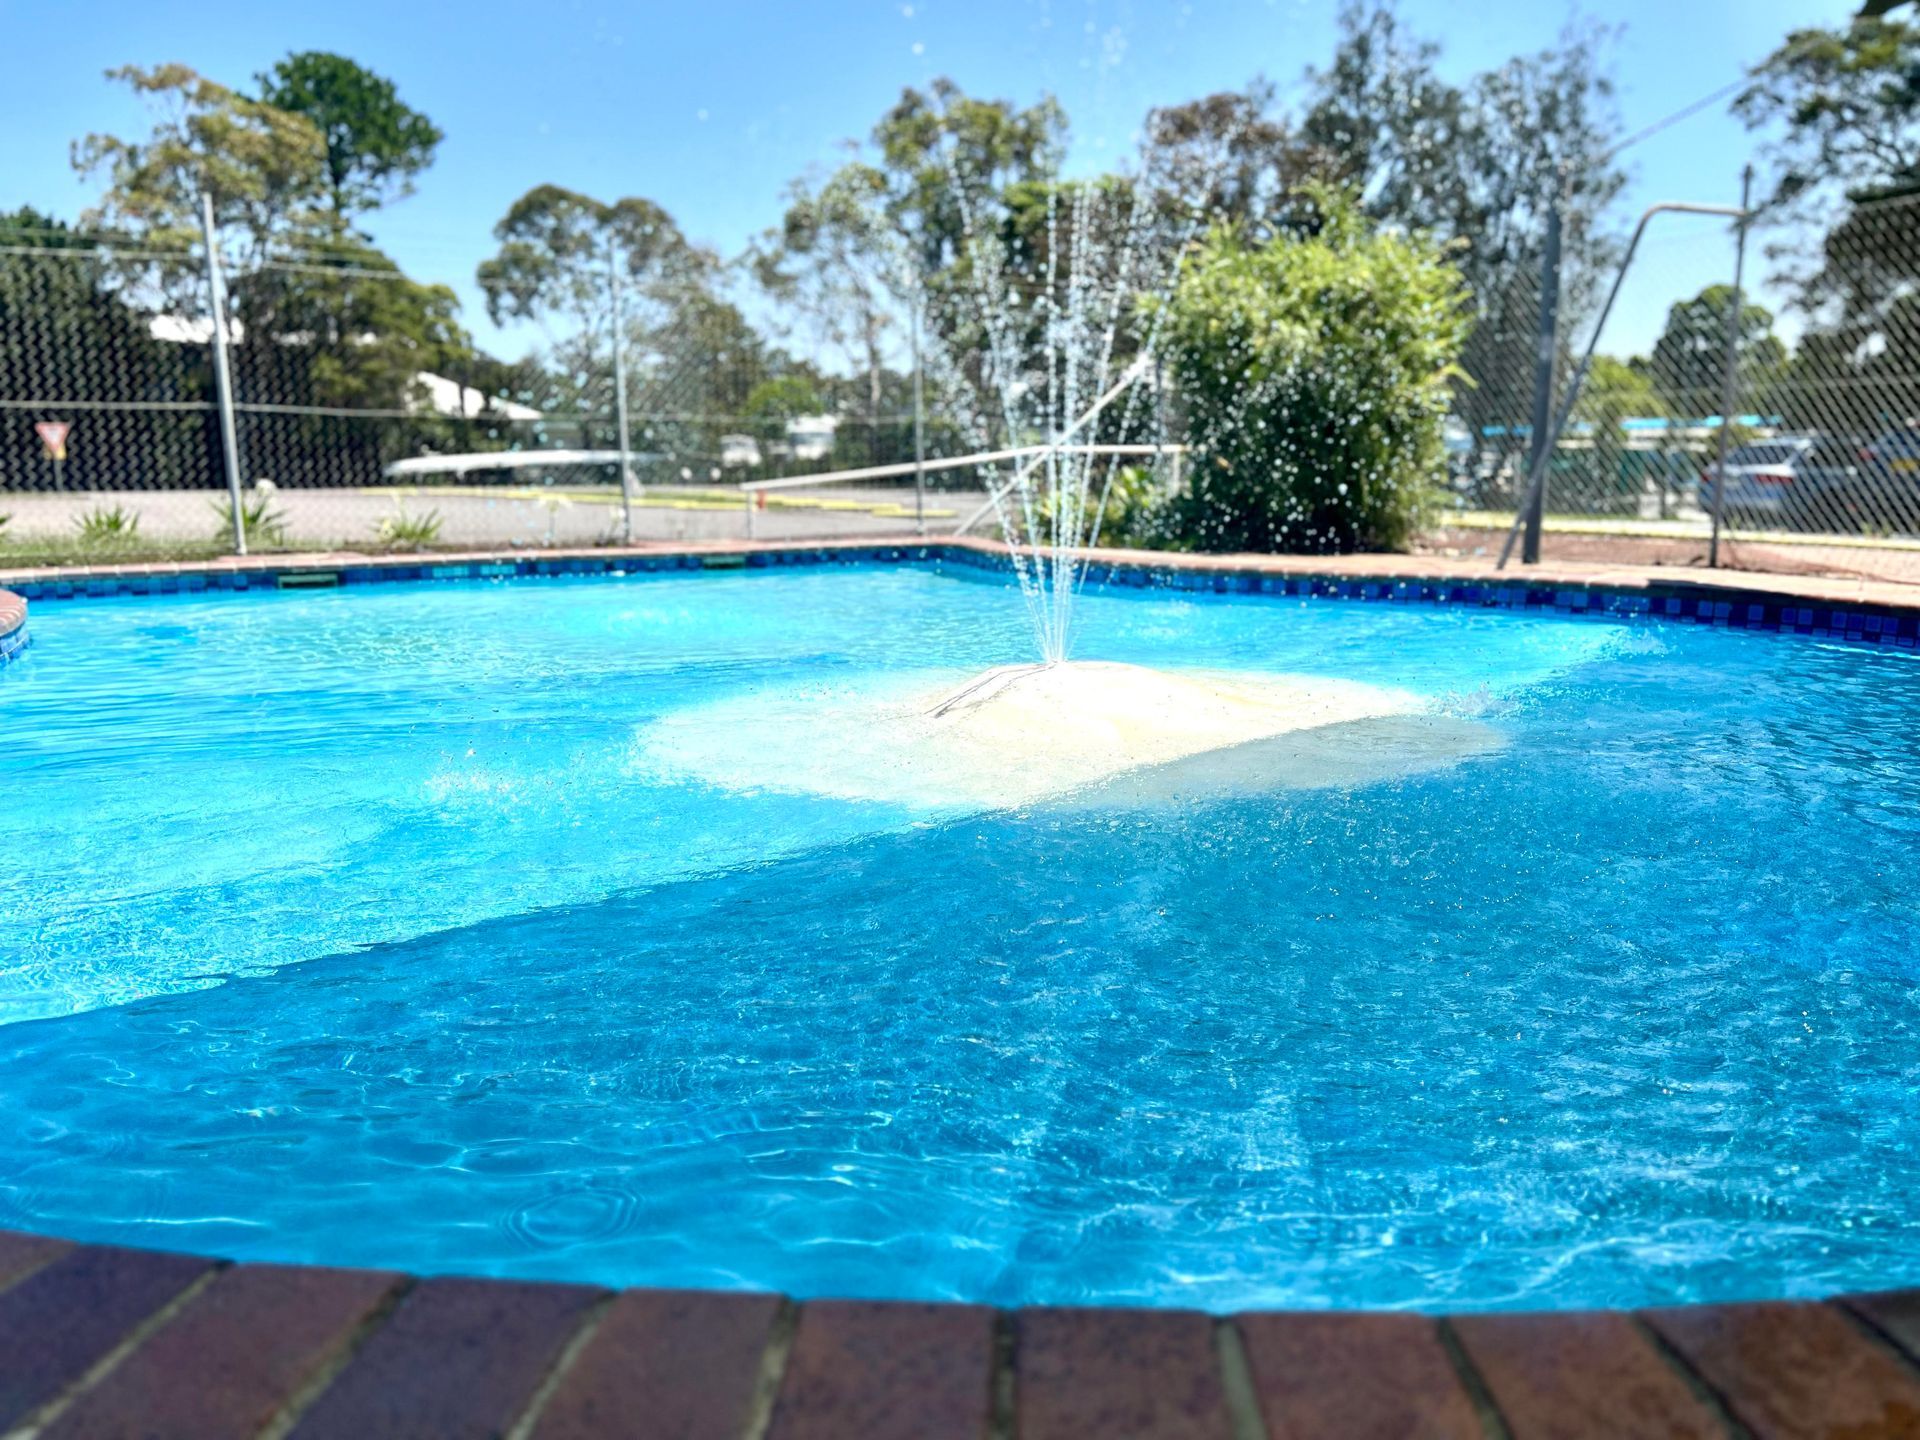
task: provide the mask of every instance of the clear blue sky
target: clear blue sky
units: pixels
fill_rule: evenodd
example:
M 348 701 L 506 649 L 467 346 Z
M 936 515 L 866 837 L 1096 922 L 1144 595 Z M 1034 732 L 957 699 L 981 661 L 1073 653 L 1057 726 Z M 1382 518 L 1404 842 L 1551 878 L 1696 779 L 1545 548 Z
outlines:
M 1073 165 L 1089 169 L 1126 152 L 1145 109 L 1240 85 L 1262 72 L 1289 92 L 1305 68 L 1331 53 L 1334 0 L 673 0 L 565 0 L 507 5 L 488 0 L 343 0 L 297 5 L 258 0 L 0 0 L 8 53 L 0 95 L 0 209 L 24 203 L 72 218 L 93 198 L 68 166 L 69 141 L 90 130 L 140 134 L 144 111 L 102 72 L 118 63 L 178 60 L 237 87 L 291 49 L 337 50 L 396 80 L 404 98 L 436 119 L 448 136 L 416 195 L 374 219 L 375 238 L 416 275 L 456 285 L 479 337 L 516 350 L 524 339 L 492 334 L 471 281 L 501 211 L 530 185 L 551 181 L 606 197 L 638 193 L 666 205 L 690 234 L 730 254 L 778 217 L 783 187 L 797 174 L 833 163 L 840 141 L 865 133 L 903 85 L 949 74 L 971 92 L 1029 101 L 1048 90 L 1061 98 L 1073 122 Z M 1843 21 L 1852 0 L 1618 0 L 1592 12 L 1623 27 L 1613 55 L 1625 128 L 1630 132 L 1731 80 L 1796 26 Z M 1659 198 L 1732 200 L 1753 141 L 1719 106 L 1630 152 L 1633 181 L 1623 213 Z M 1444 43 L 1443 67 L 1455 78 L 1551 42 L 1573 10 L 1524 0 L 1403 0 L 1405 20 Z M 1671 299 L 1726 275 L 1730 246 L 1712 223 L 1656 235 L 1607 349 L 1645 348 Z

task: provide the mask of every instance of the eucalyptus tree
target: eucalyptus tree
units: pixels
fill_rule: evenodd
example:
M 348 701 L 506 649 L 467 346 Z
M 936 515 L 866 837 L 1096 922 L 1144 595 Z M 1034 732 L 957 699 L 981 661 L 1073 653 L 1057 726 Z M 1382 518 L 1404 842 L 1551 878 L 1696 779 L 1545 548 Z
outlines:
M 343 224 L 350 218 L 411 193 L 415 181 L 430 165 L 444 133 L 425 115 L 402 102 L 393 82 L 338 54 L 307 51 L 290 54 L 257 78 L 263 101 L 281 112 L 305 117 L 319 130 L 325 147 L 326 193 L 334 217 Z

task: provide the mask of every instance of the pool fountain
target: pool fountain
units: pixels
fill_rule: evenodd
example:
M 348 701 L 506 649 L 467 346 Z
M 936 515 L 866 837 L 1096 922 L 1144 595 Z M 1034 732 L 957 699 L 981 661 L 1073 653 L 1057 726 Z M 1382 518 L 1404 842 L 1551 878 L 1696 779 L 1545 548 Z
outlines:
M 1239 790 L 1296 789 L 1421 769 L 1498 747 L 1497 731 L 1416 693 L 1349 678 L 1092 661 L 998 665 L 980 673 L 913 671 L 836 686 L 810 682 L 669 715 L 642 728 L 640 751 L 657 773 L 732 789 L 767 789 L 940 812 L 1005 809 L 1077 796 L 1081 803 L 1175 803 L 1227 782 Z M 825 722 L 836 739 L 799 759 L 785 735 L 818 733 Z
M 764 717 L 839 736 L 837 767 L 806 770 L 810 787 L 838 797 L 994 808 L 1051 798 L 1216 751 L 1227 752 L 1207 773 L 1248 767 L 1248 784 L 1316 785 L 1319 773 L 1344 775 L 1339 738 L 1344 727 L 1423 712 L 1419 698 L 1362 681 L 1273 673 L 1260 666 L 1225 674 L 1073 659 L 1080 595 L 1123 459 L 1168 460 L 1153 342 L 1185 250 L 1206 218 L 1186 206 L 1148 148 L 1137 173 L 1118 186 L 1056 185 L 1047 191 L 1043 229 L 1023 242 L 1007 199 L 967 185 L 948 154 L 948 174 L 964 222 L 947 324 L 935 327 L 927 359 L 954 411 L 951 417 L 983 459 L 978 475 L 988 498 L 968 523 L 992 514 L 1040 658 L 962 677 L 911 675 L 855 691 L 810 685 L 797 693 L 756 695 L 758 714 L 703 728 L 719 739 L 688 750 L 677 736 L 643 738 L 659 754 L 675 753 L 685 774 L 783 788 L 797 783 L 780 746 L 765 744 Z M 1364 732 L 1371 774 L 1397 736 L 1405 768 L 1486 747 L 1491 731 L 1430 715 L 1422 726 Z M 1254 744 L 1309 731 L 1321 732 L 1309 748 Z M 919 274 L 896 288 L 924 297 L 930 280 Z M 1163 775 L 1152 792 L 1177 794 Z

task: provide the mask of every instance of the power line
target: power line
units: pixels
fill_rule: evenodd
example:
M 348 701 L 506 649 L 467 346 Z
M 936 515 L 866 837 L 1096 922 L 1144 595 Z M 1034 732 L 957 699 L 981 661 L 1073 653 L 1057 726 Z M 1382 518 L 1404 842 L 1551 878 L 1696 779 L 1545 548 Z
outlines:
M 1730 96 L 1748 85 L 1750 77 L 1744 75 L 1656 121 L 1624 139 L 1601 157 L 1601 164 L 1610 161 L 1626 150 Z

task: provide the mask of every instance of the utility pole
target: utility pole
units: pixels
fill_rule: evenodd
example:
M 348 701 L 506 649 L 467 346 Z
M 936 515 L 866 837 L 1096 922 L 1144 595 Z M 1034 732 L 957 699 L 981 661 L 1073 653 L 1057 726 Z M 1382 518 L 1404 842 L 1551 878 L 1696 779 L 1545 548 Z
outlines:
M 1531 421 L 1525 525 L 1522 553 L 1523 564 L 1536 564 L 1540 561 L 1547 471 L 1552 459 L 1553 386 L 1557 347 L 1557 321 L 1561 260 L 1561 226 L 1560 203 L 1557 197 L 1548 213 L 1542 269 L 1535 384 Z
M 1710 568 L 1717 568 L 1722 524 L 1722 505 L 1731 429 L 1738 400 L 1738 376 L 1744 258 L 1750 215 L 1750 197 L 1753 168 L 1750 163 L 1743 168 L 1740 215 L 1736 223 L 1736 255 L 1732 295 L 1728 307 L 1726 334 L 1726 350 L 1720 421 L 1717 436 L 1717 459 L 1711 497 L 1712 523 L 1708 563 Z
M 201 216 L 211 319 L 212 351 L 223 458 L 230 499 L 232 532 L 235 554 L 244 556 L 248 553 L 242 502 L 238 445 L 226 323 L 226 298 L 218 255 L 213 206 L 210 192 L 201 192 Z
M 924 380 L 921 345 L 923 290 L 916 284 L 912 308 L 911 328 L 914 445 L 915 463 L 915 508 L 917 533 L 924 536 L 926 532 L 925 507 L 925 461 Z
M 608 268 L 611 305 L 611 333 L 619 456 L 619 475 L 622 501 L 623 543 L 631 545 L 633 540 L 631 457 L 623 335 L 622 292 L 617 241 L 610 238 L 608 248 Z

